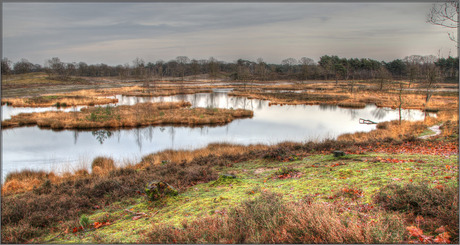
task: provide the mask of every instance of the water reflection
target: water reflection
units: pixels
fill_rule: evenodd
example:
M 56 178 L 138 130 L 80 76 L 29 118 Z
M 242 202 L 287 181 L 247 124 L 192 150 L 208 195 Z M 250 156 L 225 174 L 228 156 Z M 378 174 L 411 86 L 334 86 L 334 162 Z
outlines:
M 98 140 L 100 144 L 103 144 L 104 141 L 112 136 L 112 132 L 107 130 L 95 130 L 97 131 L 92 131 L 92 135 Z M 75 145 L 77 141 L 75 137 Z M 75 131 L 77 135 L 78 134 L 77 131 Z
M 248 145 L 253 144 L 274 144 L 285 141 L 301 142 L 311 140 L 319 140 L 327 138 L 334 138 L 341 134 L 375 129 L 375 125 L 365 125 L 359 124 L 358 118 L 363 118 L 378 122 L 399 119 L 399 111 L 395 110 L 368 105 L 363 109 L 349 109 L 328 105 L 269 106 L 267 101 L 228 96 L 224 91 L 223 92 L 183 95 L 152 98 L 117 96 L 119 100 L 118 104 L 134 104 L 140 102 L 155 101 L 178 101 L 183 100 L 190 101 L 193 107 L 242 108 L 254 110 L 254 118 L 236 120 L 224 126 L 210 127 L 153 126 L 149 127 L 129 129 L 84 131 L 66 130 L 57 132 L 50 130 L 42 130 L 37 127 L 26 127 L 3 130 L 3 151 L 2 158 L 3 178 L 9 172 L 26 168 L 45 170 L 55 169 L 59 166 L 78 168 L 83 157 L 91 161 L 94 157 L 102 155 L 112 156 L 119 164 L 126 158 L 139 160 L 144 155 L 168 149 L 194 149 L 203 147 L 210 143 L 225 142 Z M 402 110 L 402 116 L 404 120 L 421 120 L 425 117 L 424 113 L 418 110 Z M 30 139 L 41 139 L 39 142 Z
M 335 105 L 324 104 L 320 104 L 319 107 L 319 109 L 323 111 L 328 110 L 335 111 L 338 107 Z
M 381 108 L 377 107 L 371 111 L 372 115 L 373 116 L 377 119 L 381 120 L 382 119 L 391 111 L 393 111 L 389 108 Z

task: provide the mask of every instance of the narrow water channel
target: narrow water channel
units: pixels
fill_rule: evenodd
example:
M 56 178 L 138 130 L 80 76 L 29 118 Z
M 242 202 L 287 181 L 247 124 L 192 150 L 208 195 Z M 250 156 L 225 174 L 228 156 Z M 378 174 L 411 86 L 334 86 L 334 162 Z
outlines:
M 193 107 L 242 108 L 254 111 L 254 117 L 250 119 L 240 119 L 223 126 L 214 127 L 208 126 L 199 127 L 159 126 L 131 129 L 82 131 L 74 130 L 55 131 L 33 127 L 25 127 L 2 130 L 2 171 L 3 179 L 9 172 L 25 169 L 52 171 L 56 172 L 74 170 L 90 166 L 92 159 L 98 156 L 110 156 L 120 165 L 130 161 L 134 162 L 139 161 L 142 156 L 167 149 L 197 149 L 216 142 L 225 142 L 248 145 L 253 144 L 274 144 L 286 141 L 302 142 L 312 140 L 320 140 L 328 138 L 336 138 L 339 134 L 361 131 L 369 131 L 375 129 L 375 125 L 367 125 L 359 124 L 359 117 L 378 122 L 399 119 L 398 111 L 387 108 L 378 108 L 370 104 L 363 109 L 346 109 L 335 106 L 325 106 L 321 105 L 309 106 L 305 105 L 291 106 L 269 106 L 267 101 L 228 96 L 226 91 L 219 90 L 212 93 L 205 93 L 152 98 L 144 97 L 115 96 L 119 99 L 118 105 L 130 105 L 141 102 L 174 101 L 186 100 L 191 102 Z M 2 111 L 7 117 L 24 110 L 29 112 L 46 110 L 46 108 L 13 108 L 2 105 Z M 421 110 L 403 110 L 402 115 L 404 120 L 422 120 L 425 115 Z M 65 110 L 75 110 L 75 108 L 69 108 Z

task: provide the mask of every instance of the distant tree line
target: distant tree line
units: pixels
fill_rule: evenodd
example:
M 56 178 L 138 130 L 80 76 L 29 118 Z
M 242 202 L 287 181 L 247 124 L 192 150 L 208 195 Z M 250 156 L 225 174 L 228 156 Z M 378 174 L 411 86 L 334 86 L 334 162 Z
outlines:
M 303 57 L 298 60 L 291 58 L 283 59 L 280 64 L 268 64 L 261 57 L 255 61 L 240 59 L 234 62 L 224 62 L 213 58 L 197 60 L 183 56 L 179 56 L 167 62 L 160 60 L 153 62 L 147 62 L 139 58 L 134 59 L 131 64 L 111 66 L 106 64 L 88 64 L 84 62 L 74 63 L 66 63 L 55 57 L 46 61 L 44 65 L 34 64 L 23 58 L 14 64 L 7 58 L 3 58 L 1 62 L 1 75 L 20 74 L 35 72 L 45 72 L 52 78 L 66 80 L 73 76 L 96 77 L 117 77 L 121 79 L 155 80 L 167 77 L 174 77 L 182 80 L 186 77 L 193 79 L 205 74 L 211 79 L 228 78 L 238 81 L 290 80 L 294 81 L 321 80 L 358 80 L 371 79 L 383 81 L 390 79 L 416 81 L 425 81 L 430 77 L 439 81 L 458 81 L 459 67 L 459 58 L 450 57 L 446 58 L 439 58 L 433 55 L 425 56 L 416 55 L 408 56 L 403 59 L 396 59 L 389 62 L 379 61 L 367 58 L 341 58 L 337 56 L 323 55 L 317 63 L 312 58 Z

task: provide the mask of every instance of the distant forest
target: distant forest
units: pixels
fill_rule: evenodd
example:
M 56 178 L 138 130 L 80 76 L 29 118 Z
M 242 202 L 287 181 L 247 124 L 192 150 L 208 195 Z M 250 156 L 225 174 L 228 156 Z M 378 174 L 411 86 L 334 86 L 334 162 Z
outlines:
M 285 59 L 279 64 L 268 64 L 260 58 L 254 61 L 240 59 L 232 63 L 220 61 L 212 57 L 205 60 L 190 59 L 185 56 L 179 56 L 175 59 L 165 62 L 160 60 L 155 62 L 146 62 L 138 57 L 129 64 L 112 66 L 105 64 L 88 64 L 84 62 L 78 62 L 66 63 L 55 57 L 46 61 L 44 66 L 31 63 L 25 58 L 13 64 L 8 58 L 3 58 L 1 62 L 1 75 L 21 74 L 33 72 L 44 72 L 54 79 L 67 80 L 73 76 L 96 77 L 116 77 L 122 80 L 127 79 L 150 80 L 160 80 L 164 78 L 193 79 L 205 77 L 211 79 L 229 79 L 237 81 L 246 81 L 291 80 L 295 81 L 318 80 L 351 80 L 384 79 L 407 80 L 413 82 L 421 82 L 429 80 L 452 82 L 458 82 L 459 66 L 459 58 L 450 57 L 446 58 L 439 58 L 433 55 L 425 56 L 416 55 L 408 56 L 403 59 L 396 59 L 390 62 L 379 61 L 367 58 L 341 58 L 337 56 L 323 55 L 317 63 L 311 58 L 303 57 L 299 60 L 292 58 Z

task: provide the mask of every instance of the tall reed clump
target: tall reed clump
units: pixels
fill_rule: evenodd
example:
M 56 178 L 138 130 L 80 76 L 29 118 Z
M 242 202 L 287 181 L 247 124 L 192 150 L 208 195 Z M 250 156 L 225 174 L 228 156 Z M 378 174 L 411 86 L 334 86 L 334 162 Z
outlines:
M 365 215 L 341 215 L 334 204 L 328 205 L 320 203 L 309 204 L 302 202 L 285 202 L 280 195 L 268 192 L 262 192 L 261 195 L 252 200 L 245 201 L 225 214 L 207 217 L 189 222 L 183 222 L 183 229 L 179 229 L 167 224 L 154 227 L 144 242 L 151 243 L 401 243 L 404 239 L 405 229 L 402 219 L 397 215 L 379 211 L 374 211 Z
M 112 158 L 104 157 L 100 156 L 102 157 L 96 157 L 93 161 L 91 165 L 92 171 L 93 173 L 98 174 L 108 173 L 110 171 L 115 169 L 115 166 L 114 161 Z

